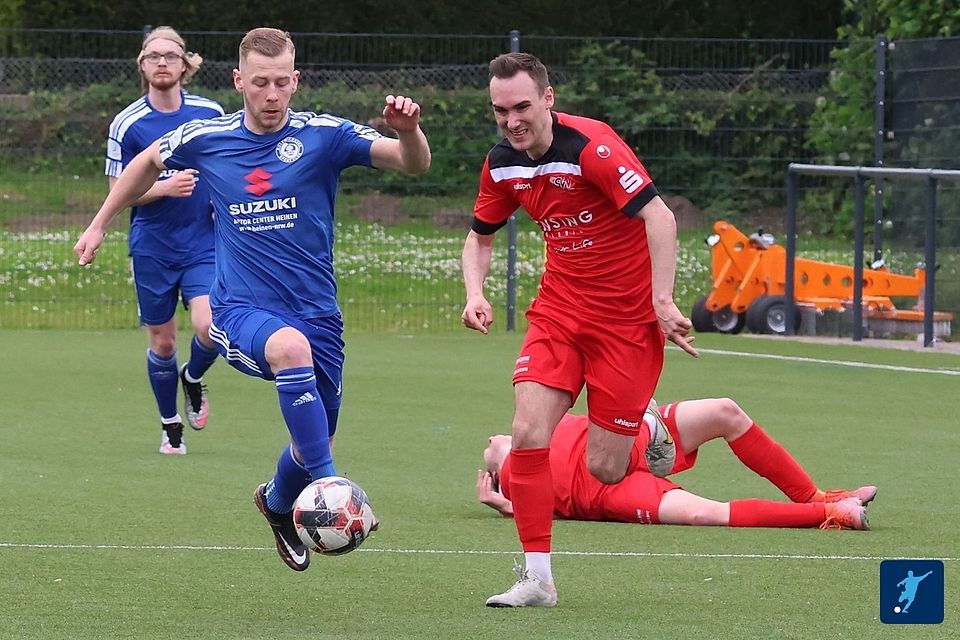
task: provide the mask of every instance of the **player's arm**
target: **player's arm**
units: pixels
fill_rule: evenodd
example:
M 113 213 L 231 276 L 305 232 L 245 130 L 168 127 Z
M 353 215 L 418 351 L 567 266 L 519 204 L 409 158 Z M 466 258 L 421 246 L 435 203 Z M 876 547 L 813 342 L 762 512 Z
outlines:
M 666 337 L 693 356 L 699 355 L 691 343 L 693 339 L 689 334 L 693 324 L 678 309 L 673 299 L 677 249 L 676 222 L 673 213 L 661 199 L 648 173 L 630 147 L 611 130 L 594 138 L 583 150 L 580 157 L 583 177 L 592 182 L 615 203 L 626 216 L 642 218 L 645 225 L 652 275 L 652 304 L 660 326 Z
M 164 180 L 157 180 L 143 195 L 133 202 L 131 206 L 141 206 L 165 197 L 182 198 L 189 197 L 193 193 L 197 180 L 197 169 L 185 169 Z M 113 176 L 108 176 L 109 189 L 113 191 L 118 178 Z
M 512 502 L 497 491 L 493 489 L 493 476 L 488 472 L 482 470 L 478 470 L 476 486 L 476 492 L 478 501 L 500 513 L 504 517 L 512 517 L 513 513 Z
M 666 337 L 694 357 L 698 356 L 698 352 L 692 345 L 693 337 L 689 335 L 692 325 L 691 321 L 683 315 L 674 302 L 673 295 L 675 281 L 677 250 L 676 221 L 673 213 L 659 196 L 655 196 L 641 208 L 637 215 L 644 220 L 651 262 L 653 306 L 659 323 Z
M 81 266 L 91 263 L 96 258 L 96 253 L 102 242 L 107 226 L 116 216 L 149 190 L 157 180 L 163 167 L 159 152 L 160 142 L 156 141 L 132 160 L 117 179 L 96 215 L 78 240 L 73 251 L 78 257 Z
M 425 135 L 419 126 L 420 106 L 409 97 L 388 95 L 385 99 L 385 106 L 383 110 L 383 116 L 386 122 L 397 134 L 397 138 L 379 138 L 372 143 L 370 151 L 372 165 L 379 169 L 397 171 L 409 174 L 423 174 L 429 169 L 431 162 L 431 152 Z
M 492 307 L 486 299 L 483 292 L 485 279 L 489 271 L 493 253 L 494 234 L 481 234 L 471 228 L 466 238 L 462 254 L 462 268 L 466 294 L 466 303 L 461 318 L 466 327 L 487 334 L 489 326 L 493 323 L 493 312 Z

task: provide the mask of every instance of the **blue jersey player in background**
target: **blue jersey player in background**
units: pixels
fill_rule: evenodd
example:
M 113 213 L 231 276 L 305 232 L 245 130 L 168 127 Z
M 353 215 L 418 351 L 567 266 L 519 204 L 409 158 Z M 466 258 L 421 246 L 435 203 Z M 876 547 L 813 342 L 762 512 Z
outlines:
M 165 170 L 147 192 L 132 203 L 129 248 L 141 323 L 148 332 L 147 372 L 162 420 L 161 454 L 186 454 L 182 419 L 177 409 L 178 380 L 182 381 L 187 421 L 195 429 L 205 428 L 208 411 L 205 387 L 199 382 L 218 354 L 208 334 L 211 312 L 208 297 L 214 277 L 214 231 L 209 191 L 205 180 L 195 169 Z M 171 27 L 157 27 L 146 36 L 137 60 L 144 95 L 120 112 L 110 125 L 105 170 L 112 190 L 125 165 L 164 134 L 191 120 L 223 116 L 223 110 L 216 102 L 184 92 L 182 88 L 197 71 L 203 59 L 195 53 L 187 52 L 182 37 Z M 189 360 L 178 371 L 176 309 L 179 297 L 189 309 L 194 332 Z
M 244 110 L 228 116 L 184 125 L 155 142 L 129 165 L 74 248 L 82 266 L 94 261 L 106 226 L 117 213 L 147 190 L 161 171 L 194 168 L 208 178 L 215 213 L 217 275 L 210 297 L 214 317 L 209 333 L 229 364 L 247 374 L 275 381 L 281 411 L 292 442 L 280 455 L 274 479 L 256 488 L 253 500 L 271 526 L 279 555 L 290 568 L 301 572 L 309 566 L 310 553 L 294 531 L 291 513 L 294 500 L 311 480 L 336 474 L 330 446 L 335 432 L 340 404 L 343 357 L 342 325 L 333 266 L 334 203 L 341 171 L 354 164 L 413 174 L 427 171 L 431 157 L 428 143 L 419 126 L 420 106 L 408 97 L 387 95 L 383 112 L 384 121 L 397 133 L 397 139 L 384 137 L 369 127 L 327 115 L 291 111 L 288 106 L 298 84 L 294 45 L 287 32 L 262 27 L 248 32 L 240 43 L 239 68 L 232 71 L 236 88 L 243 96 Z

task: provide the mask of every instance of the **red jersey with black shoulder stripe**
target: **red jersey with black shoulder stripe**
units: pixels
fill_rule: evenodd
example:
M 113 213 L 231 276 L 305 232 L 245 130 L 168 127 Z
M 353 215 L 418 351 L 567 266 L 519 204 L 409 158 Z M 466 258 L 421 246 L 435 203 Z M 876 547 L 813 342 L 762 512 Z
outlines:
M 636 215 L 658 192 L 649 175 L 629 146 L 604 122 L 553 111 L 553 143 L 543 157 L 533 160 L 523 151 L 517 151 L 504 139 L 488 153 L 482 170 L 472 229 L 483 236 L 496 232 L 516 209 L 523 208 L 540 226 L 547 246 L 547 260 L 537 296 L 540 302 L 603 321 L 632 323 L 655 321 L 651 295 L 651 267 L 644 221 Z

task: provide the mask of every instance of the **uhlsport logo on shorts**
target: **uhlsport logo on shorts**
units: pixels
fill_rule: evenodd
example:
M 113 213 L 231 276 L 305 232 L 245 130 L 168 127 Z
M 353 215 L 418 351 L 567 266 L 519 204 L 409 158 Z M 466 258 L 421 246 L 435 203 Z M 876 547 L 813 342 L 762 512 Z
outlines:
M 880 620 L 886 624 L 940 624 L 944 618 L 944 563 L 939 560 L 883 560 L 880 565 Z

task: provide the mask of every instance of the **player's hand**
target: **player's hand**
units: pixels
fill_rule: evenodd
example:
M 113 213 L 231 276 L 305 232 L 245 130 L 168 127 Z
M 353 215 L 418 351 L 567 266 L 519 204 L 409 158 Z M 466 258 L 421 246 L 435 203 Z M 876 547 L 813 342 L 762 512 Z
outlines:
M 476 488 L 477 498 L 479 502 L 497 511 L 504 517 L 510 517 L 513 513 L 512 506 L 512 502 L 493 489 L 493 477 L 491 473 L 483 470 L 478 470 Z
M 382 113 L 387 124 L 393 129 L 398 132 L 411 132 L 416 130 L 419 125 L 420 113 L 420 105 L 408 97 L 388 95 L 385 99 L 385 106 Z
M 494 498 L 495 494 L 493 487 L 493 478 L 491 473 L 483 470 L 478 470 L 476 485 L 476 495 L 479 502 L 488 506 L 493 506 L 496 501 Z
M 493 311 L 491 306 L 487 300 L 482 296 L 477 295 L 468 299 L 463 312 L 461 316 L 461 320 L 465 327 L 476 330 L 484 334 L 488 334 L 488 330 L 493 321 Z
M 96 258 L 97 252 L 101 245 L 104 237 L 104 231 L 98 228 L 88 227 L 81 235 L 73 249 L 78 258 L 78 262 L 80 266 L 85 266 L 93 262 Z
M 199 172 L 193 168 L 180 171 L 160 183 L 163 188 L 163 194 L 166 197 L 181 198 L 189 197 L 193 192 L 198 180 L 197 176 Z
M 692 322 L 679 311 L 674 302 L 668 304 L 654 305 L 659 325 L 668 340 L 675 344 L 693 357 L 698 357 L 699 352 L 692 346 L 695 336 L 689 335 L 692 328 Z

